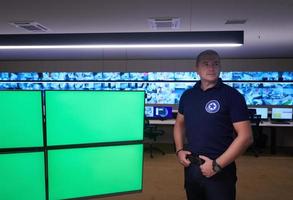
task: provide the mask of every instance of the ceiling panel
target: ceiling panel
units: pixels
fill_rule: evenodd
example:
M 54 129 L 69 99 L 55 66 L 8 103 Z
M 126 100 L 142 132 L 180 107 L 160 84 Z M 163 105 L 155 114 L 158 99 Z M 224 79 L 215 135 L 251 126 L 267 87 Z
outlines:
M 30 32 L 14 27 L 9 23 L 17 21 L 35 21 L 43 25 L 49 29 L 48 33 L 90 33 L 113 32 L 140 32 L 163 31 L 211 31 L 234 30 L 244 30 L 244 46 L 236 49 L 217 49 L 224 58 L 293 58 L 293 0 L 287 0 L 271 1 L 261 0 L 257 1 L 222 0 L 220 3 L 216 0 L 208 0 L 204 1 L 192 0 L 125 0 L 121 1 L 113 0 L 54 0 L 48 1 L 28 0 L 24 1 L 14 0 L 1 0 L 0 15 L 0 34 L 30 34 Z M 0 50 L 0 60 L 6 60 L 27 59 L 31 60 L 46 59 L 190 59 L 194 58 L 201 49 L 171 49 L 149 50 L 133 49 L 129 50 L 123 49 L 121 50 L 51 50 L 43 51 L 37 50 L 23 51 L 16 51 Z M 158 18 L 177 17 L 181 20 L 179 29 L 175 30 L 170 29 L 158 30 L 153 30 L 149 27 L 148 18 Z M 244 19 L 248 21 L 244 24 L 226 25 L 226 20 L 235 20 Z

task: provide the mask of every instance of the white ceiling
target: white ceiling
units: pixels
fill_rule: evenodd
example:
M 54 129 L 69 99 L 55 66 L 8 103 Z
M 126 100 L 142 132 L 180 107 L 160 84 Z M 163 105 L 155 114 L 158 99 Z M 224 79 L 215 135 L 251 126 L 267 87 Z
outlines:
M 15 27 L 8 23 L 16 21 L 34 21 L 39 23 L 50 29 L 47 33 L 79 33 L 122 32 L 149 32 L 154 31 L 148 26 L 148 18 L 169 17 L 177 17 L 181 19 L 180 28 L 175 31 L 219 31 L 240 30 L 244 30 L 244 46 L 230 49 L 217 49 L 224 58 L 293 58 L 293 0 L 206 0 L 202 1 L 194 0 L 46 0 L 0 0 L 0 34 L 30 34 L 30 32 Z M 164 49 L 156 50 L 150 49 L 146 50 L 136 49 L 128 50 L 124 49 L 120 50 L 29 50 L 0 50 L 0 60 L 27 59 L 193 59 L 201 49 L 176 49 L 170 50 Z M 238 20 L 240 19 L 246 19 L 247 23 L 240 25 L 228 25 L 224 23 L 228 20 Z M 156 31 L 174 31 L 174 30 L 161 29 Z

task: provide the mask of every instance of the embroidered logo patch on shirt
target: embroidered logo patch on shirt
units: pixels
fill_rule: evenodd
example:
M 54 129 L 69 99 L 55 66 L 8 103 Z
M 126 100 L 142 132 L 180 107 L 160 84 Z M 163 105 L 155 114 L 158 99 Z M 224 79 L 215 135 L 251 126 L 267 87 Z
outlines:
M 216 100 L 211 100 L 206 104 L 205 108 L 208 113 L 215 113 L 219 111 L 220 107 L 220 105 L 218 101 Z

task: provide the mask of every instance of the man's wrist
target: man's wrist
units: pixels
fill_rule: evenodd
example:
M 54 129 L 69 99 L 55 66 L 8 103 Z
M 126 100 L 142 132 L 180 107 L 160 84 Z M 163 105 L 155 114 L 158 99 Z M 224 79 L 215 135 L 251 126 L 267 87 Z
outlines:
M 179 152 L 185 150 L 182 148 L 178 149 L 176 152 L 176 156 L 178 156 Z
M 216 160 L 213 160 L 212 164 L 212 168 L 214 172 L 219 173 L 221 170 L 222 172 L 222 167 L 218 164 Z

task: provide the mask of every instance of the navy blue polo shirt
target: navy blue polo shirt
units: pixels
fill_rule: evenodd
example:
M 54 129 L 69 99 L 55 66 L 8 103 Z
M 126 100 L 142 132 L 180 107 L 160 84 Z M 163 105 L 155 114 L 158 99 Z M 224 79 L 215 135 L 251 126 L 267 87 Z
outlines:
M 233 141 L 235 137 L 233 130 L 233 123 L 248 120 L 248 112 L 246 103 L 244 97 L 235 89 L 223 83 L 221 79 L 219 79 L 217 84 L 213 88 L 203 91 L 200 86 L 201 82 L 197 82 L 194 87 L 185 91 L 182 95 L 180 99 L 178 112 L 184 116 L 185 128 L 185 132 L 188 144 L 188 148 L 191 152 L 207 156 L 214 160 L 221 155 L 230 145 Z

